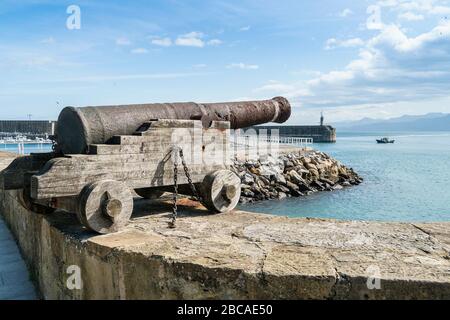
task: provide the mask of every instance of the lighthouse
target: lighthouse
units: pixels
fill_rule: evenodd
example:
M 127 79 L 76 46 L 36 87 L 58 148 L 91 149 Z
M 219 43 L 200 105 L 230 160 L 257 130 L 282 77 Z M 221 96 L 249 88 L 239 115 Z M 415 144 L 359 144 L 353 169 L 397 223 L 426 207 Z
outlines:
M 321 112 L 320 122 L 320 126 L 323 126 L 324 124 L 324 119 L 323 112 Z

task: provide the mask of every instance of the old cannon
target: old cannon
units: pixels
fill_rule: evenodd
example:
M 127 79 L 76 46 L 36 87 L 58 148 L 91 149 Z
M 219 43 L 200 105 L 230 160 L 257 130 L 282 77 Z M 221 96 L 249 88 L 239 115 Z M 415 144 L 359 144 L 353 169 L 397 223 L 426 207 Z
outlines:
M 236 129 L 269 122 L 284 122 L 289 118 L 291 111 L 290 103 L 284 98 L 278 97 L 271 100 L 260 101 L 206 104 L 184 103 L 74 108 L 70 107 L 63 109 L 59 117 L 55 137 L 56 143 L 54 152 L 27 156 L 17 158 L 10 166 L 0 173 L 0 186 L 5 190 L 21 190 L 21 202 L 27 209 L 40 213 L 47 213 L 55 209 L 76 213 L 80 222 L 87 228 L 102 234 L 116 232 L 126 225 L 133 211 L 133 191 L 145 198 L 152 199 L 157 198 L 165 192 L 174 192 L 174 188 L 184 194 L 196 195 L 205 207 L 212 212 L 226 212 L 235 208 L 240 198 L 240 178 L 230 170 L 230 128 Z M 176 174 L 181 164 L 184 174 Z

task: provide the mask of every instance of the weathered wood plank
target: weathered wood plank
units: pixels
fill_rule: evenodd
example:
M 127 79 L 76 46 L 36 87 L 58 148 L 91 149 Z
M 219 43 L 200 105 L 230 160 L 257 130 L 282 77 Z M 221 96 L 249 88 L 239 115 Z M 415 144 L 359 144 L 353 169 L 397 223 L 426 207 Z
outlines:
M 171 174 L 173 170 L 173 165 L 169 166 L 166 166 L 136 169 L 137 168 L 124 168 L 123 170 L 109 171 L 107 168 L 99 172 L 92 171 L 86 172 L 74 172 L 76 171 L 68 172 L 64 171 L 64 168 L 59 168 L 59 170 L 52 170 L 49 174 L 43 175 L 36 175 L 32 177 L 39 184 L 39 188 L 47 187 L 65 187 L 69 184 L 78 183 L 78 181 L 85 181 L 85 178 L 90 176 L 95 177 L 110 176 L 119 177 L 122 179 L 135 179 L 136 177 L 149 178 L 153 179 Z M 226 166 L 219 164 L 217 165 L 200 165 L 190 166 L 189 169 L 192 174 L 200 174 L 206 171 Z M 180 164 L 178 169 L 182 169 L 181 164 Z
M 212 171 L 229 168 L 231 156 L 229 152 L 229 131 L 221 129 L 230 125 L 220 122 L 214 123 L 219 129 L 197 130 L 202 122 L 189 120 L 181 121 L 172 121 L 157 121 L 151 122 L 146 135 L 124 136 L 118 136 L 113 139 L 116 144 L 98 145 L 90 146 L 91 155 L 71 155 L 64 158 L 58 158 L 48 162 L 44 168 L 31 179 L 31 194 L 33 198 L 38 199 L 73 196 L 78 195 L 87 184 L 102 180 L 114 180 L 124 182 L 132 189 L 167 186 L 173 184 L 173 165 L 172 153 L 174 145 L 183 149 L 185 159 L 190 170 L 194 183 L 201 182 L 206 174 Z M 180 161 L 180 184 L 187 183 Z M 177 125 L 185 128 L 173 128 Z M 195 141 L 199 137 L 199 141 Z
M 221 130 L 226 129 L 230 129 L 231 127 L 231 125 L 229 121 L 212 121 L 211 128 L 208 129 L 219 129 Z
M 54 176 L 53 179 L 39 180 L 39 176 L 34 176 L 31 181 L 31 196 L 35 199 L 46 199 L 56 197 L 71 196 L 78 195 L 87 184 L 101 180 L 110 180 L 123 181 L 132 189 L 173 185 L 173 167 L 167 167 L 164 171 L 152 170 L 138 171 L 140 170 L 126 170 L 114 172 L 108 172 L 93 174 L 70 174 Z M 195 184 L 202 181 L 206 173 L 226 168 L 228 166 L 220 165 L 215 166 L 195 166 L 190 168 L 191 178 Z M 185 184 L 188 182 L 180 165 L 178 180 L 180 184 Z
M 24 156 L 16 158 L 11 164 L 0 173 L 0 188 L 7 190 L 16 190 L 24 188 L 24 176 L 27 172 L 32 171 L 37 171 L 44 166 L 45 163 L 54 157 L 54 153 L 44 153 L 42 154 L 33 154 L 28 156 Z

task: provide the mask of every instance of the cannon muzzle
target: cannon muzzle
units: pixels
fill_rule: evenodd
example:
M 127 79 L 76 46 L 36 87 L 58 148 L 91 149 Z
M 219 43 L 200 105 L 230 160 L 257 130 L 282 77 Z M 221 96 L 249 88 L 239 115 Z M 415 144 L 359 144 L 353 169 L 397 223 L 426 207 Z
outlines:
M 83 154 L 88 153 L 89 144 L 106 144 L 114 135 L 132 135 L 144 122 L 155 119 L 201 120 L 206 127 L 214 120 L 229 121 L 232 129 L 244 128 L 270 122 L 284 123 L 291 115 L 291 107 L 287 99 L 279 96 L 270 100 L 205 104 L 189 103 L 168 103 L 87 107 L 82 108 L 68 107 L 62 110 L 58 120 L 56 131 L 56 140 L 61 152 L 65 154 Z

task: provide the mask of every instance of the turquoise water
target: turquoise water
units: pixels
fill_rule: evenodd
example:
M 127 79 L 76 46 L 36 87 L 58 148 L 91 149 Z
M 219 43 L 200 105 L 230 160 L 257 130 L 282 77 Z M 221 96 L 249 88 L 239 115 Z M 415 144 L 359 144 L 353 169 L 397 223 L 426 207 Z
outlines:
M 450 221 L 450 132 L 442 133 L 397 133 L 393 134 L 385 133 L 380 134 L 364 133 L 359 134 L 349 133 L 341 133 L 336 144 L 315 144 L 314 148 L 328 153 L 346 165 L 355 169 L 365 180 L 363 184 L 337 191 L 319 193 L 306 197 L 244 205 L 239 208 L 249 211 L 268 213 L 293 217 L 309 217 L 362 220 L 429 221 Z M 396 140 L 395 144 L 382 145 L 376 143 L 375 138 L 387 136 Z
M 50 144 L 25 144 L 24 146 L 25 150 L 25 154 L 36 153 L 48 152 L 51 151 L 52 147 Z M 19 146 L 16 144 L 1 144 L 0 147 L 0 151 L 15 153 L 19 153 Z
M 336 144 L 315 144 L 314 148 L 328 153 L 346 165 L 355 169 L 365 180 L 363 184 L 337 191 L 317 193 L 307 197 L 257 203 L 240 206 L 243 210 L 295 217 L 311 217 L 364 220 L 427 221 L 450 221 L 450 131 L 441 133 L 358 133 L 340 133 Z M 51 150 L 51 145 L 27 144 L 24 153 L 47 152 Z M 396 140 L 395 144 L 384 145 L 376 144 L 375 139 L 384 136 L 388 136 Z M 0 151 L 18 152 L 18 145 L 0 145 Z

